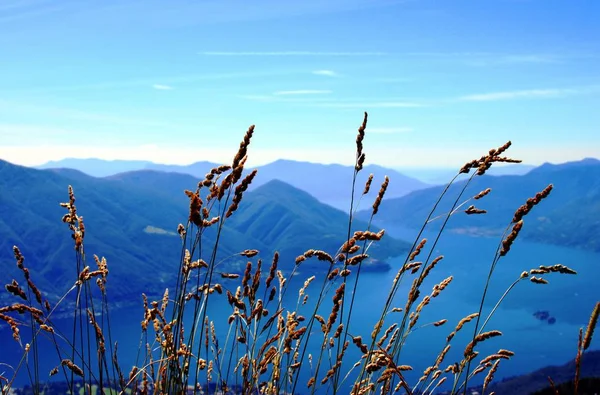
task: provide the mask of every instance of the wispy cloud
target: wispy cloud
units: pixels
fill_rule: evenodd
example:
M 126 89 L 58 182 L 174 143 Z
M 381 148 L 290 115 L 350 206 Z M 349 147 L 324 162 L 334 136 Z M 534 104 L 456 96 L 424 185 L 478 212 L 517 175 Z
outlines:
M 278 91 L 273 93 L 273 95 L 277 96 L 294 95 L 304 95 L 325 94 L 330 94 L 333 92 L 330 90 L 310 90 L 306 89 L 308 90 L 296 90 Z
M 555 55 L 543 54 L 495 54 L 483 54 L 479 55 L 475 54 L 471 56 L 465 56 L 462 60 L 466 65 L 479 67 L 492 66 L 528 65 L 545 64 L 559 63 L 563 62 L 566 58 Z
M 591 85 L 591 86 L 572 88 L 535 89 L 494 92 L 468 95 L 457 98 L 458 101 L 495 101 L 504 100 L 523 99 L 546 98 L 559 98 L 569 96 L 595 93 L 600 92 L 600 85 Z
M 339 76 L 335 71 L 331 70 L 316 70 L 311 73 L 315 75 L 334 77 Z
M 504 56 L 501 60 L 505 63 L 557 63 L 561 61 L 558 56 L 553 55 L 537 54 L 529 55 L 508 55 Z
M 288 70 L 269 70 L 247 71 L 224 73 L 213 73 L 178 75 L 160 75 L 149 78 L 139 79 L 132 79 L 108 81 L 76 85 L 38 86 L 31 88 L 8 91 L 4 89 L 4 93 L 17 93 L 21 94 L 26 93 L 32 94 L 56 92 L 65 92 L 91 90 L 110 90 L 139 87 L 145 89 L 149 86 L 158 85 L 154 81 L 161 81 L 163 86 L 172 86 L 183 83 L 190 84 L 199 82 L 210 81 L 256 78 L 279 76 L 301 75 L 306 73 L 306 69 L 290 69 Z
M 173 90 L 174 88 L 172 86 L 160 84 L 154 84 L 152 87 L 157 90 Z
M 406 101 L 378 101 L 376 102 L 330 102 L 316 103 L 313 105 L 320 107 L 332 108 L 351 109 L 359 108 L 363 109 L 376 108 L 412 108 L 427 107 L 427 105 L 422 103 Z
M 516 65 L 560 63 L 580 55 L 573 54 L 530 53 L 521 54 L 517 53 L 485 52 L 470 51 L 458 52 L 447 52 L 441 51 L 437 52 L 408 52 L 395 54 L 400 57 L 417 60 L 424 60 L 448 63 L 457 63 L 475 67 Z
M 298 105 L 304 107 L 317 107 L 328 108 L 351 109 L 386 108 L 411 108 L 428 107 L 432 104 L 424 102 L 390 98 L 367 101 L 356 98 L 354 99 L 334 99 L 326 95 L 334 92 L 327 90 L 293 90 L 275 92 L 270 95 L 237 95 L 238 98 L 252 101 L 263 102 L 269 102 L 288 103 Z M 393 129 L 383 130 L 379 133 L 391 133 Z M 396 128 L 399 133 L 400 128 Z
M 236 52 L 220 51 L 207 51 L 198 53 L 201 55 L 208 56 L 381 56 L 388 54 L 385 52 L 332 52 L 324 51 L 326 52 L 314 51 L 240 51 Z
M 382 127 L 380 128 L 368 128 L 368 133 L 371 134 L 396 134 L 412 132 L 414 131 L 414 129 L 409 127 Z
M 17 102 L 4 100 L 0 97 L 0 112 L 6 112 L 14 114 L 23 114 L 31 117 L 32 115 L 48 117 L 55 120 L 76 120 L 91 121 L 97 123 L 153 127 L 174 127 L 173 121 L 158 119 L 151 119 L 148 117 L 141 118 L 125 116 L 113 113 L 103 113 L 91 112 L 75 108 L 63 107 L 58 107 L 54 105 L 34 104 L 26 102 Z

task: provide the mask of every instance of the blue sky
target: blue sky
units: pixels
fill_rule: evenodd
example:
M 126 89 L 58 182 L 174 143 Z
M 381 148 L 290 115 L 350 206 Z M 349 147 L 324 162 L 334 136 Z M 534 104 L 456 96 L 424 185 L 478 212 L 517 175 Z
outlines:
M 459 166 L 510 139 L 514 142 L 513 154 L 528 163 L 561 162 L 600 155 L 600 2 L 593 0 L 411 0 L 307 0 L 291 2 L 276 0 L 201 0 L 139 1 L 1 0 L 0 7 L 0 158 L 29 166 L 66 157 L 98 157 L 108 159 L 147 159 L 155 162 L 185 164 L 200 160 L 229 162 L 249 124 L 257 124 L 249 162 L 258 165 L 282 158 L 328 163 L 352 163 L 355 133 L 365 110 L 371 115 L 364 147 L 368 162 L 393 167 Z

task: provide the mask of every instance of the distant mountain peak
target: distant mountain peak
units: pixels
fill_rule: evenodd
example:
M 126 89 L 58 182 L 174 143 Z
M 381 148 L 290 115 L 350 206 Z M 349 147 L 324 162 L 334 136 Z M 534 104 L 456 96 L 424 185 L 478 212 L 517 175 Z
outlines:
M 571 161 L 557 164 L 553 163 L 546 162 L 543 164 L 532 170 L 532 172 L 557 171 L 565 169 L 581 167 L 590 166 L 596 166 L 600 165 L 600 160 L 596 158 L 588 157 L 583 159 L 575 161 Z
M 266 194 L 278 196 L 288 196 L 293 195 L 294 199 L 309 199 L 316 202 L 318 201 L 313 195 L 288 183 L 278 179 L 272 179 L 265 183 L 252 190 L 251 193 L 256 194 Z

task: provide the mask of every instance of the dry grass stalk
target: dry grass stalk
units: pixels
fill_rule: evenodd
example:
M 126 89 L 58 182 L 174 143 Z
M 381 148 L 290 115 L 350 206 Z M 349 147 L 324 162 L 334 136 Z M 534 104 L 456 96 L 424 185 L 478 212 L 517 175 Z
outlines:
M 397 323 L 392 323 L 394 324 L 390 325 L 381 337 L 376 344 L 377 344 L 378 347 L 381 347 L 391 333 L 396 329 L 397 325 Z
M 17 281 L 13 279 L 11 283 L 4 286 L 7 291 L 15 296 L 17 296 L 26 301 L 28 300 L 26 295 L 22 288 L 19 285 Z
M 473 350 L 476 345 L 481 342 L 494 337 L 501 336 L 502 332 L 495 330 L 479 333 L 466 347 L 464 353 L 465 358 L 468 358 L 474 355 Z
M 467 174 L 473 169 L 477 169 L 477 174 L 482 175 L 490 167 L 493 162 L 494 157 L 498 157 L 500 155 L 510 147 L 512 143 L 509 141 L 497 149 L 491 149 L 488 154 L 483 156 L 479 159 L 476 159 L 466 163 L 459 171 L 459 173 Z
M 193 192 L 189 190 L 185 190 L 184 192 L 188 197 L 190 199 L 189 212 L 188 220 L 196 226 L 201 227 L 202 225 L 202 217 L 200 213 L 202 206 L 203 202 L 199 195 L 199 190 Z
M 517 237 L 523 226 L 523 220 L 521 219 L 514 224 L 511 232 L 502 242 L 502 247 L 500 251 L 500 256 L 505 256 L 509 251 L 514 241 Z
M 596 326 L 600 315 L 600 302 L 597 302 L 590 316 L 589 322 L 586 328 L 585 334 L 582 345 L 583 350 L 587 350 L 589 348 L 594 332 Z
M 443 363 L 444 359 L 451 347 L 450 343 L 449 345 L 448 343 L 440 353 L 437 358 L 434 367 L 436 369 L 438 369 L 441 364 Z
M 357 172 L 361 170 L 363 166 L 365 159 L 365 155 L 363 152 L 363 146 L 362 142 L 363 142 L 367 125 L 368 115 L 365 111 L 363 121 L 358 130 L 356 141 L 356 147 L 357 145 L 356 154 L 356 160 L 355 171 Z
M 258 171 L 255 169 L 249 174 L 244 178 L 240 184 L 236 186 L 235 191 L 233 198 L 232 203 L 226 213 L 225 217 L 228 218 L 236 211 L 239 206 L 239 204 L 242 200 L 243 194 L 247 189 L 256 175 Z
M 337 288 L 333 297 L 333 306 L 328 320 L 326 325 L 326 329 L 325 333 L 328 334 L 331 330 L 331 329 L 337 318 L 340 309 L 344 294 L 345 288 L 345 283 L 341 283 L 339 287 Z
M 471 321 L 479 316 L 479 314 L 477 313 L 473 313 L 461 319 L 458 323 L 454 330 L 447 338 L 447 342 L 450 342 L 452 339 L 456 334 L 458 332 L 462 329 L 465 324 Z
M 376 215 L 377 214 L 383 198 L 389 184 L 389 177 L 385 175 L 384 181 L 381 186 L 377 196 L 373 204 L 372 209 L 373 207 L 372 215 Z
M 427 241 L 427 239 L 425 238 L 420 241 L 420 242 L 416 247 L 413 252 L 409 255 L 409 261 L 414 261 L 414 260 L 421 252 L 425 245 Z
M 63 359 L 61 362 L 62 365 L 65 366 L 76 375 L 82 377 L 84 376 L 84 373 L 82 369 L 71 361 L 70 359 Z
M 28 287 L 35 296 L 37 302 L 41 305 L 42 303 L 42 296 L 41 292 L 35 284 L 31 278 L 30 274 L 29 269 L 24 266 L 25 259 L 20 250 L 17 246 L 13 246 L 13 252 L 16 262 L 18 269 L 22 271 L 25 279 L 27 283 Z M 17 295 L 26 300 L 28 300 L 21 295 Z M 45 303 L 49 305 L 48 301 L 46 299 Z M 7 290 L 12 293 L 8 287 Z M 18 289 L 14 290 L 19 293 Z M 15 284 L 16 282 L 14 279 L 13 281 Z
M 356 239 L 357 238 L 353 237 L 348 240 L 344 242 L 344 243 L 340 249 L 340 255 L 344 258 L 337 258 L 340 260 L 345 260 L 345 255 L 342 254 L 350 253 L 350 251 L 356 244 Z
M 363 191 L 363 195 L 367 195 L 369 193 L 371 185 L 374 175 L 371 173 L 368 178 L 365 184 L 364 190 Z
M 348 259 L 346 263 L 347 263 L 348 266 L 353 266 L 357 265 L 370 256 L 367 254 L 359 254 Z
M 343 346 L 341 352 L 337 355 L 336 360 L 332 368 L 328 370 L 325 377 L 321 380 L 321 384 L 326 384 L 326 382 L 336 374 L 337 370 L 341 367 L 342 361 L 349 343 L 350 342 L 346 341 Z
M 386 346 L 384 349 L 385 352 L 389 353 L 392 348 L 393 345 L 397 343 L 396 342 L 398 339 L 400 332 L 400 328 L 396 328 L 393 332 L 391 337 L 390 337 Z
M 496 353 L 497 354 L 492 354 L 488 356 L 481 360 L 480 365 L 484 365 L 488 363 L 489 362 L 495 361 L 501 359 L 507 359 L 511 358 L 507 355 Z
M 67 203 L 60 203 L 60 206 L 67 209 L 69 212 L 62 217 L 62 222 L 67 223 L 69 227 L 72 232 L 72 237 L 74 241 L 74 247 L 76 251 L 81 252 L 82 250 L 83 241 L 85 234 L 85 227 L 83 221 L 83 217 L 78 215 L 75 203 L 75 197 L 73 189 L 71 185 L 68 186 L 69 202 Z
M 381 229 L 379 232 L 363 231 L 358 231 L 354 232 L 353 238 L 356 240 L 361 241 L 379 241 L 383 237 L 385 233 L 385 229 Z
M 362 342 L 362 337 L 360 336 L 356 336 L 352 338 L 354 344 L 360 349 L 362 353 L 366 355 L 367 354 L 369 350 L 367 345 L 363 343 Z
M 509 141 L 496 149 L 491 149 L 488 154 L 483 156 L 479 159 L 467 163 L 460 169 L 459 174 L 463 173 L 465 174 L 469 173 L 471 169 L 477 169 L 477 175 L 481 176 L 491 167 L 492 163 L 496 162 L 515 163 L 519 163 L 522 161 L 500 156 L 503 153 L 512 145 L 511 141 Z
M 576 271 L 564 265 L 560 264 L 557 264 L 552 266 L 548 266 L 540 265 L 539 268 L 531 269 L 528 274 L 546 274 L 550 273 L 571 274 L 577 274 Z
M 466 214 L 469 215 L 483 214 L 487 213 L 487 211 L 483 209 L 479 209 L 477 208 L 473 205 L 470 205 L 465 211 Z
M 331 255 L 325 252 L 325 251 L 320 250 L 308 249 L 304 254 L 297 257 L 295 261 L 297 265 L 299 264 L 308 258 L 317 257 L 318 260 L 322 261 L 326 261 L 332 264 L 334 264 L 334 260 Z
M 534 277 L 536 276 L 532 276 L 529 278 L 532 283 L 541 284 L 548 284 L 548 281 L 542 278 Z
M 548 197 L 553 188 L 553 184 L 549 184 L 543 191 L 537 193 L 533 198 L 529 198 L 524 205 L 518 208 L 514 215 L 512 222 L 515 223 L 519 222 L 522 218 L 530 212 L 532 208 L 538 204 L 544 199 Z
M 481 364 L 474 369 L 472 373 L 472 376 L 475 376 L 481 373 L 491 366 L 493 364 L 489 363 L 485 363 L 487 364 Z
M 279 257 L 279 253 L 275 251 L 271 265 L 269 269 L 269 274 L 265 282 L 267 288 L 269 288 L 276 275 L 278 265 Z
M 424 270 L 422 274 L 419 279 L 419 286 L 421 285 L 423 281 L 430 273 L 437 264 L 438 263 L 445 257 L 441 255 L 432 260 L 432 261 Z
M 316 276 L 313 275 L 305 280 L 303 286 L 300 288 L 299 293 L 299 297 L 302 297 L 305 293 L 306 290 L 311 283 L 315 280 Z
M 244 157 L 246 157 L 247 149 L 249 145 L 255 129 L 255 125 L 251 125 L 246 132 L 242 141 L 240 144 L 239 149 L 235 156 L 231 166 L 233 169 L 237 168 Z
M 339 274 L 340 270 L 338 268 L 334 268 L 328 275 L 328 280 L 331 281 Z
M 105 352 L 105 339 L 102 330 L 99 325 L 90 309 L 87 309 L 90 324 L 94 327 L 95 334 L 98 347 L 99 359 Z
M 485 391 L 493 379 L 495 373 L 496 373 L 498 366 L 500 362 L 500 359 L 497 359 L 493 364 L 491 368 L 485 378 L 484 381 L 482 393 L 485 394 Z
M 0 313 L 0 320 L 4 321 L 5 322 L 10 326 L 12 333 L 13 339 L 18 342 L 20 343 L 20 331 L 18 327 L 18 323 L 11 317 L 3 313 Z
M 453 280 L 453 276 L 449 276 L 438 284 L 434 285 L 433 291 L 431 295 L 432 297 L 436 297 L 439 296 L 440 292 L 444 290 L 452 281 Z
M 484 197 L 490 193 L 491 192 L 491 188 L 486 188 L 486 189 L 480 192 L 472 198 L 475 200 L 478 200 Z
M 246 249 L 240 253 L 240 255 L 249 258 L 251 258 L 255 256 L 259 253 L 259 251 L 254 249 Z
M 442 319 L 433 323 L 434 326 L 437 327 L 444 325 L 447 321 L 447 319 Z
M 106 290 L 107 277 L 109 272 L 106 258 L 102 256 L 101 260 L 97 255 L 94 255 L 94 259 L 98 269 L 98 270 L 94 272 L 99 272 L 99 276 L 96 280 L 96 283 L 103 294 Z
M 210 198 L 217 197 L 218 200 L 221 201 L 225 195 L 225 193 L 229 190 L 231 186 L 235 185 L 240 178 L 243 173 L 244 167 L 248 157 L 243 155 L 236 166 L 232 166 L 232 171 L 226 176 L 218 187 L 214 184 L 214 188 L 211 192 Z
M 574 386 L 574 394 L 577 395 L 578 393 L 578 387 L 580 378 L 581 362 L 583 350 L 583 330 L 584 329 L 580 328 L 578 337 L 577 352 L 575 363 L 576 367 L 575 371 Z

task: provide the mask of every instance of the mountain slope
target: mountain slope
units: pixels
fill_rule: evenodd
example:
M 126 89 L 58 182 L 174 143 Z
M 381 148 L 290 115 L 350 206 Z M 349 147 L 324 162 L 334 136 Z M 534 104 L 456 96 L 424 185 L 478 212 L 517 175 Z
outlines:
M 479 208 L 488 210 L 488 214 L 467 216 L 462 212 L 456 213 L 448 223 L 448 227 L 454 231 L 479 234 L 500 234 L 508 224 L 517 208 L 549 184 L 554 184 L 554 188 L 549 198 L 545 200 L 526 217 L 523 236 L 536 241 L 600 251 L 600 169 L 600 161 L 593 159 L 557 165 L 545 164 L 521 176 L 491 176 L 475 177 L 461 201 L 473 196 L 485 188 L 491 188 L 492 192 L 481 200 L 467 203 L 463 209 L 472 204 Z M 382 224 L 398 223 L 408 227 L 417 227 L 422 224 L 444 187 L 440 186 L 414 192 L 402 198 L 388 200 L 383 203 L 378 218 Z M 466 181 L 461 181 L 451 187 L 449 197 L 444 200 L 436 213 L 438 215 L 446 213 Z M 365 218 L 369 212 L 361 212 L 358 216 Z M 437 220 L 433 225 L 443 221 Z
M 232 219 L 231 226 L 246 234 L 250 234 L 279 251 L 282 257 L 291 260 L 309 248 L 323 250 L 334 254 L 347 237 L 348 227 L 348 215 L 340 210 L 334 209 L 321 203 L 309 194 L 278 180 L 273 180 L 251 192 L 243 201 L 239 210 Z M 399 255 L 406 251 L 409 246 L 405 243 L 385 236 L 379 243 L 374 243 L 369 255 L 382 259 Z M 359 230 L 365 230 L 369 227 L 365 221 L 355 220 L 352 231 Z
M 161 293 L 175 279 L 181 250 L 181 242 L 178 236 L 172 235 L 178 223 L 187 221 L 189 202 L 182 189 L 194 189 L 198 183 L 194 177 L 180 174 L 151 171 L 125 173 L 111 178 L 96 178 L 71 170 L 36 170 L 0 161 L 0 261 L 8 271 L 0 274 L 0 282 L 7 283 L 14 277 L 20 279 L 12 254 L 12 246 L 17 244 L 21 248 L 34 279 L 42 289 L 58 297 L 73 284 L 75 267 L 74 253 L 69 228 L 60 221 L 65 211 L 58 203 L 68 201 L 67 186 L 73 184 L 78 212 L 85 219 L 87 263 L 93 266 L 92 253 L 107 257 L 110 270 L 109 283 L 111 295 L 119 300 L 129 299 L 137 301 L 141 292 Z M 281 268 L 288 270 L 294 265 L 293 257 L 309 248 L 337 248 L 345 240 L 347 219 L 345 214 L 323 204 L 303 192 L 284 184 L 269 184 L 245 195 L 238 211 L 223 230 L 219 259 L 231 256 L 242 250 L 252 248 L 260 250 L 262 260 L 269 260 L 276 249 L 282 249 Z M 376 257 L 381 259 L 402 253 L 407 245 L 389 238 L 387 248 L 379 248 Z M 336 237 L 335 243 L 321 243 L 323 234 L 330 230 Z M 228 260 L 233 266 L 223 266 L 223 270 L 235 270 L 239 262 Z M 206 242 L 210 245 L 212 237 L 209 231 Z M 293 204 L 306 208 L 301 213 Z M 277 219 L 263 213 L 277 214 Z M 277 206 L 277 212 L 268 211 Z
M 309 248 L 325 250 L 334 253 L 347 236 L 348 215 L 344 212 L 324 204 L 306 192 L 278 180 L 272 180 L 252 190 L 245 195 L 239 209 L 228 222 L 228 227 L 257 239 L 269 246 L 271 251 L 278 250 L 282 258 L 291 260 Z M 160 193 L 161 198 L 187 202 L 182 192 L 184 189 L 194 187 L 198 181 L 194 177 L 176 173 L 165 173 L 146 170 L 119 174 L 109 178 L 112 180 L 154 193 Z M 379 245 L 372 245 L 374 256 L 383 259 L 401 254 L 408 246 L 401 241 L 384 238 Z M 355 221 L 353 230 L 365 230 L 369 224 L 363 221 Z M 255 180 L 261 179 L 260 170 Z
M 0 194 L 1 198 L 0 213 L 2 229 L 11 231 L 2 233 L 0 244 L 0 257 L 7 267 L 13 268 L 12 245 L 19 245 L 37 282 L 46 282 L 44 289 L 58 293 L 71 286 L 75 264 L 73 247 L 69 229 L 60 221 L 66 211 L 57 204 L 68 200 L 67 185 L 72 184 L 76 193 L 78 211 L 84 218 L 86 226 L 86 248 L 89 264 L 94 253 L 107 257 L 114 284 L 113 292 L 123 297 L 128 294 L 127 278 L 135 278 L 136 289 L 150 287 L 155 281 L 170 277 L 178 261 L 180 246 L 178 238 L 147 234 L 142 231 L 148 225 L 174 230 L 185 211 L 173 205 L 163 205 L 151 195 L 137 192 L 133 189 L 71 171 L 60 174 L 55 171 L 41 171 L 13 165 L 0 161 Z M 154 279 L 140 274 L 145 272 L 155 273 Z M 3 275 L 2 281 L 11 280 Z M 164 262 L 174 262 L 170 266 Z

